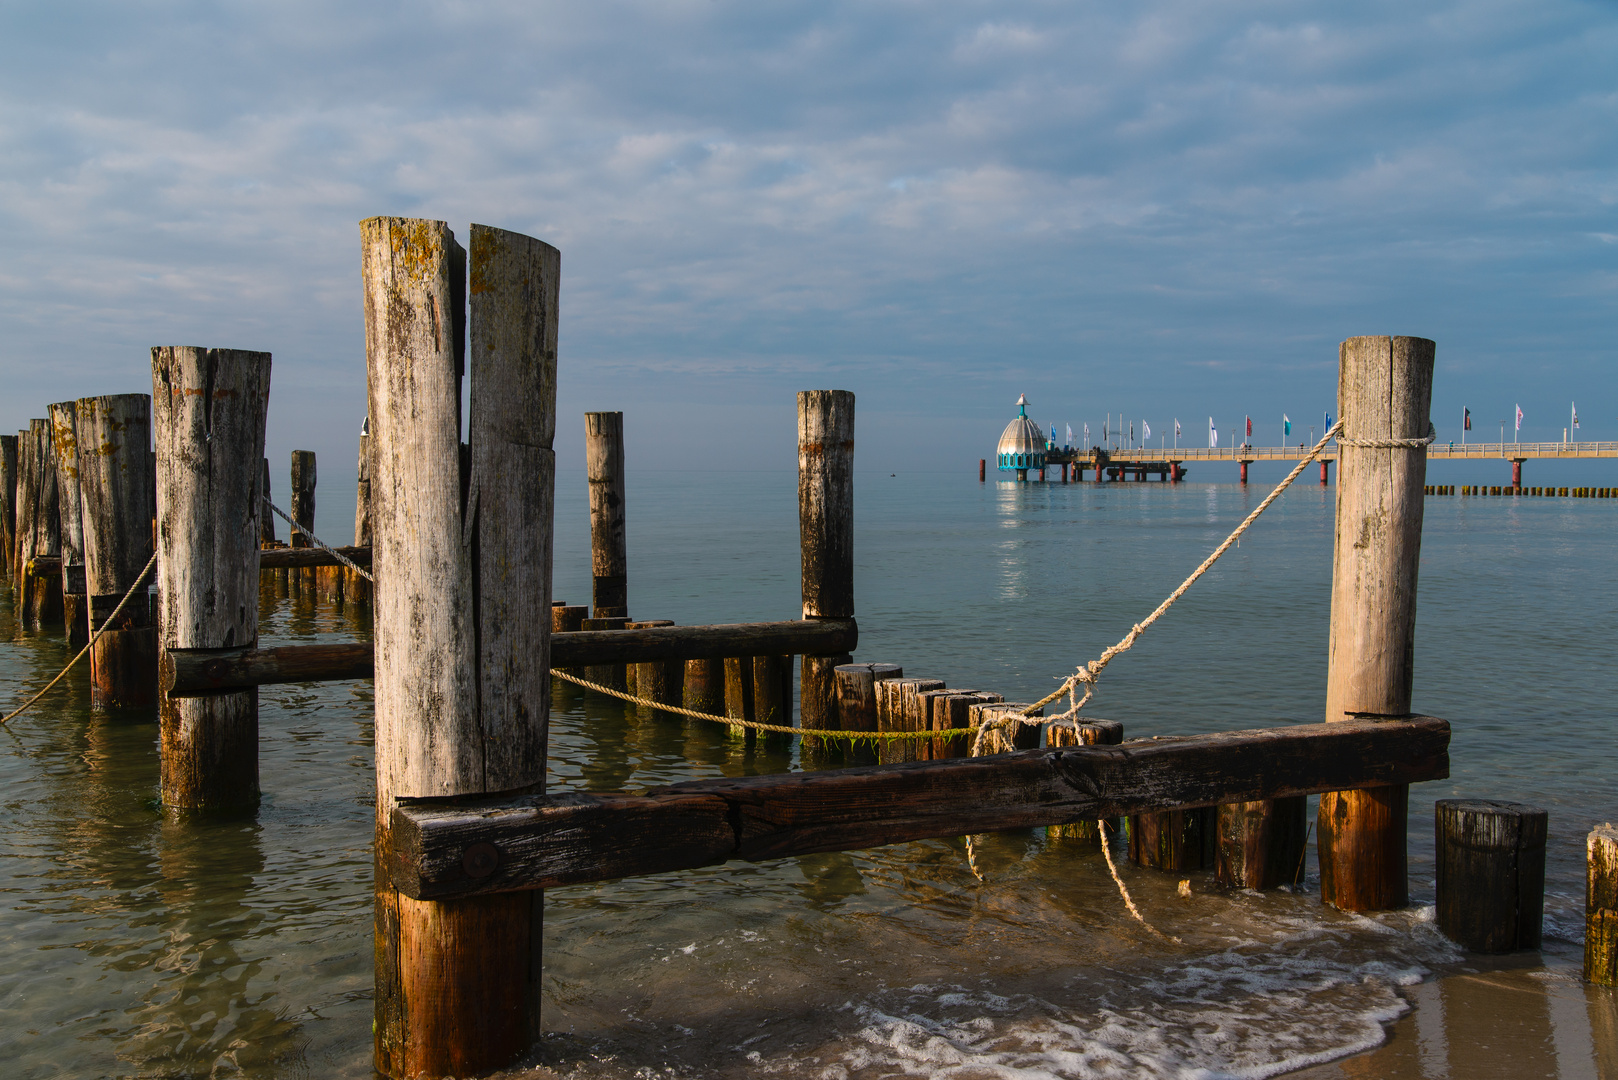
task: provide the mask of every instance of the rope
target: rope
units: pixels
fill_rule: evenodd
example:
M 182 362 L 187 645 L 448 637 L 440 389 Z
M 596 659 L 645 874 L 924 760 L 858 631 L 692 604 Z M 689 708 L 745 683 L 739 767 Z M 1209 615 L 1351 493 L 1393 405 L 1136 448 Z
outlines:
M 325 550 L 332 555 L 342 564 L 358 573 L 368 581 L 375 582 L 372 574 L 365 570 L 333 548 L 321 541 L 309 531 L 295 521 L 284 511 L 278 507 L 266 496 L 262 501 L 275 513 L 288 523 L 290 527 L 306 536 L 315 547 Z
M 103 624 L 101 628 L 94 633 L 86 645 L 55 678 L 31 698 L 17 709 L 0 719 L 0 725 L 5 724 L 28 709 L 39 700 L 67 674 L 90 650 L 120 613 L 154 567 L 157 560 L 156 551 L 137 577 L 135 582 Z
M 1130 914 L 1143 926 L 1157 937 L 1183 945 L 1181 939 L 1164 933 L 1147 921 L 1134 903 L 1121 877 L 1118 872 L 1110 851 L 1110 846 L 1106 834 L 1107 826 L 1105 820 L 1098 820 L 1101 833 L 1102 848 L 1109 871 Z
M 731 726 L 766 732 L 803 736 L 814 736 L 835 739 L 883 741 L 887 742 L 955 737 L 974 734 L 975 728 L 955 728 L 937 731 L 864 732 L 835 729 L 815 729 L 772 724 L 732 717 L 725 717 L 664 703 L 638 696 L 587 680 L 560 669 L 553 668 L 551 674 L 570 683 L 632 703 L 669 713 Z
M 1437 437 L 1436 429 L 1429 419 L 1428 433 L 1425 437 L 1417 438 L 1378 440 L 1365 440 L 1349 439 L 1338 437 L 1337 442 L 1341 446 L 1370 449 L 1422 449 L 1434 442 Z M 1337 427 L 1342 426 L 1340 421 Z

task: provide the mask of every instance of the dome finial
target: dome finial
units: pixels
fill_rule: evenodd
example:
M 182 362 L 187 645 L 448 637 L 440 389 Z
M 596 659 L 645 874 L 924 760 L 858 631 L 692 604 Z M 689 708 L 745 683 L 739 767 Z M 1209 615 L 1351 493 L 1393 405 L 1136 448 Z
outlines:
M 1025 395 L 1020 394 L 1017 402 L 1016 403 L 1019 407 L 1019 416 L 1026 416 L 1026 408 L 1029 403 L 1027 400 Z

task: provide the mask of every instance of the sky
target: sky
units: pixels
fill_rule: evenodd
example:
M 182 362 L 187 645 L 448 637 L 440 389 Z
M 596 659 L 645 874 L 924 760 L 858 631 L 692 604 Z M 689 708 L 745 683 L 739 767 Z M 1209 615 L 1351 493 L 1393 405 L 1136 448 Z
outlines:
M 557 468 L 582 475 L 583 411 L 624 410 L 630 469 L 792 468 L 795 390 L 840 387 L 857 393 L 859 468 L 976 470 L 1026 393 L 1038 422 L 1097 433 L 1109 413 L 1204 446 L 1209 416 L 1227 437 L 1251 414 L 1257 442 L 1276 442 L 1283 412 L 1301 435 L 1335 405 L 1337 342 L 1357 334 L 1415 334 L 1438 342 L 1433 418 L 1447 441 L 1470 406 L 1476 439 L 1493 439 L 1520 402 L 1525 440 L 1559 439 L 1577 401 L 1583 439 L 1618 439 L 1618 5 L 1611 2 L 1273 3 L 1230 0 L 986 4 L 940 0 L 610 3 L 9 3 L 0 6 L 0 431 L 21 428 L 52 400 L 150 389 L 150 346 L 185 343 L 274 353 L 268 455 L 281 478 L 292 448 L 316 450 L 324 473 L 350 479 L 365 403 L 358 221 L 383 214 L 491 224 L 542 238 L 562 250 Z

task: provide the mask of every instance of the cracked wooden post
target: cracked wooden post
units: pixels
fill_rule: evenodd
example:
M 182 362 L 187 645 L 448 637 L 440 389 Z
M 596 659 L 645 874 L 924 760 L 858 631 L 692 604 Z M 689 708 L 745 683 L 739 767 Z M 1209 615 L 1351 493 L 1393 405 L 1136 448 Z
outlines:
M 543 791 L 548 706 L 558 252 L 535 239 L 476 225 L 471 229 L 471 419 L 465 471 L 458 432 L 465 271 L 453 235 L 443 222 L 377 217 L 361 223 L 369 393 L 373 569 L 381 586 L 374 597 L 377 794 L 375 1067 L 389 1078 L 481 1075 L 512 1064 L 539 1037 L 541 892 L 513 892 L 440 902 L 412 900 L 392 888 L 392 811 L 401 798 Z
M 258 630 L 260 516 L 262 512 L 261 471 L 272 362 L 269 352 L 160 346 L 152 350 L 153 380 L 152 414 L 157 465 L 159 627 L 160 665 L 170 652 L 224 650 L 256 645 Z M 160 785 L 162 802 L 171 808 L 239 811 L 254 808 L 259 801 L 257 688 L 193 699 L 164 697 L 160 704 Z
M 1618 828 L 1608 823 L 1596 827 L 1587 835 L 1587 869 L 1586 926 L 1583 971 L 1585 980 L 1600 985 L 1618 988 Z
M 853 463 L 855 423 L 855 395 L 847 390 L 800 391 L 797 396 L 798 434 L 798 494 L 800 526 L 802 617 L 852 619 L 855 613 L 853 589 Z M 838 726 L 839 696 L 836 668 L 853 661 L 850 653 L 802 657 L 800 685 L 800 727 L 828 729 Z
M 0 559 L 4 562 L 6 575 L 10 578 L 15 554 L 16 522 L 16 506 L 18 471 L 18 437 L 14 435 L 0 435 Z
M 93 645 L 90 656 L 92 706 L 98 708 L 149 708 L 157 703 L 158 640 L 145 587 L 138 589 L 110 627 L 106 623 L 147 565 L 153 550 L 151 522 L 152 478 L 146 466 L 150 458 L 152 399 L 144 393 L 81 398 L 76 402 L 80 484 L 83 511 L 86 588 L 91 626 L 107 628 Z
M 1444 799 L 1435 803 L 1436 920 L 1442 933 L 1469 951 L 1496 954 L 1541 947 L 1548 815 L 1545 810 L 1521 804 L 1492 800 Z
M 63 618 L 69 650 L 76 653 L 89 642 L 89 615 L 85 587 L 84 538 L 79 476 L 79 456 L 75 401 L 50 404 L 49 410 L 52 433 L 53 466 L 56 473 L 61 539 L 60 585 L 63 599 Z
M 58 575 L 38 576 L 28 571 L 30 561 L 37 556 L 60 556 L 60 525 L 59 500 L 50 424 L 46 419 L 32 419 L 28 430 L 19 434 L 18 533 L 15 569 L 19 592 L 18 610 L 23 624 L 37 630 L 55 626 L 62 617 L 61 579 Z
M 591 526 L 594 618 L 627 618 L 627 565 L 625 519 L 625 484 L 623 430 L 623 414 L 619 412 L 586 413 L 586 444 Z
M 1432 340 L 1412 337 L 1356 337 L 1341 344 L 1338 409 L 1344 425 L 1340 440 L 1326 716 L 1328 723 L 1360 717 L 1407 718 L 1411 711 L 1417 583 L 1424 500 L 1426 448 L 1353 445 L 1427 436 L 1435 350 Z M 1316 824 L 1322 900 L 1344 910 L 1360 912 L 1394 909 L 1408 904 L 1407 858 L 1408 784 L 1322 794 Z

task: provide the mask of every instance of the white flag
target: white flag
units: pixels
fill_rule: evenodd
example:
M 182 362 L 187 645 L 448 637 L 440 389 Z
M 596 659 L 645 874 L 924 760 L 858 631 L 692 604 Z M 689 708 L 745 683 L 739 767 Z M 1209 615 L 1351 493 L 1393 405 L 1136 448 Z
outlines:
M 1144 420 L 1142 421 L 1143 435 L 1143 440 L 1149 440 L 1151 434 L 1151 430 L 1148 423 Z
M 1209 448 L 1217 448 L 1218 444 L 1218 439 L 1217 430 L 1211 417 L 1209 419 Z
M 1523 413 L 1519 404 L 1516 407 L 1516 425 L 1515 430 L 1520 432 L 1521 425 L 1523 418 Z
M 1174 433 L 1177 440 L 1181 435 L 1181 426 L 1179 421 L 1175 417 L 1174 424 Z
M 1070 424 L 1065 425 L 1066 431 L 1066 441 L 1069 446 L 1073 443 L 1073 431 Z
M 1083 426 L 1083 441 L 1086 447 L 1090 442 L 1090 431 L 1086 422 Z
M 1575 430 L 1579 428 L 1579 421 L 1576 408 L 1576 403 L 1572 403 L 1571 407 L 1572 415 L 1572 425 Z

